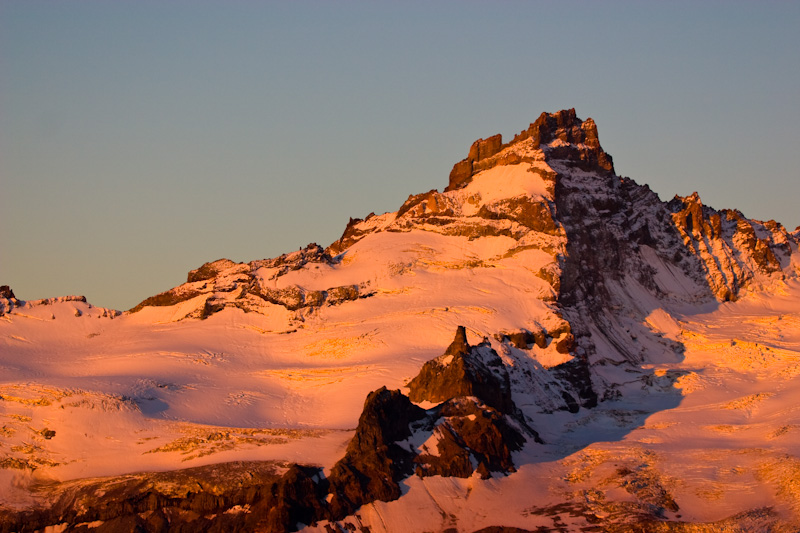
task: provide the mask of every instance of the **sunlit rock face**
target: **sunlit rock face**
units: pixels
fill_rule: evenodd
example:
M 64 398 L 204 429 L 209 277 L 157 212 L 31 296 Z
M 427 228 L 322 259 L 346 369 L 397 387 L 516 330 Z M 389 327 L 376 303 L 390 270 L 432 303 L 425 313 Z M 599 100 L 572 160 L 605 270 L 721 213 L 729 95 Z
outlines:
M 543 112 L 537 120 L 506 144 L 502 144 L 502 136 L 498 134 L 485 139 L 476 140 L 470 148 L 467 158 L 455 164 L 451 172 L 449 184 L 445 191 L 454 190 L 464 187 L 479 172 L 501 165 L 518 164 L 533 161 L 529 150 L 544 146 L 548 148 L 550 158 L 568 162 L 573 167 L 601 172 L 614 172 L 612 157 L 604 152 L 600 146 L 596 124 L 591 118 L 583 121 L 577 118 L 574 108 L 551 114 Z M 524 143 L 529 152 L 504 149 Z
M 147 298 L 127 312 L 97 308 L 78 296 L 22 301 L 8 285 L 0 288 L 0 530 L 121 530 L 339 531 L 620 530 L 696 530 L 793 531 L 800 528 L 800 498 L 795 481 L 800 470 L 800 366 L 800 229 L 790 232 L 777 222 L 750 220 L 737 210 L 709 208 L 694 194 L 664 202 L 646 186 L 616 174 L 611 157 L 601 148 L 596 123 L 567 110 L 544 114 L 506 144 L 500 134 L 477 140 L 454 166 L 444 189 L 413 194 L 394 212 L 350 218 L 340 238 L 325 248 L 314 243 L 279 257 L 240 263 L 220 258 L 191 271 L 182 285 Z
M 716 298 L 725 301 L 736 299 L 740 290 L 761 275 L 780 274 L 791 261 L 792 247 L 798 241 L 782 225 L 774 221 L 762 222 L 748 219 L 737 210 L 717 210 L 703 205 L 697 193 L 685 197 L 675 197 L 668 205 L 672 213 L 672 219 L 681 236 L 683 249 L 701 262 L 700 269 Z

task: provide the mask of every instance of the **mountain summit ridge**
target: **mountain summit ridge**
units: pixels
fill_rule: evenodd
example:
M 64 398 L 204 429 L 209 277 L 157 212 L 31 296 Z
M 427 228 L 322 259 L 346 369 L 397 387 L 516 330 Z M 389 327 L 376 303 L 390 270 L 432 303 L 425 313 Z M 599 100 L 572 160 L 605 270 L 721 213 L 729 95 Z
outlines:
M 585 121 L 580 120 L 577 116 L 574 108 L 553 113 L 544 112 L 526 129 L 517 134 L 510 142 L 502 144 L 502 134 L 497 134 L 485 139 L 478 139 L 471 146 L 467 157 L 454 165 L 445 192 L 464 187 L 476 173 L 493 167 L 498 164 L 519 164 L 523 159 L 515 152 L 508 153 L 505 157 L 494 157 L 506 149 L 528 140 L 530 148 L 534 149 L 560 141 L 564 144 L 558 144 L 545 151 L 545 158 L 568 159 L 580 164 L 584 168 L 600 169 L 613 173 L 613 160 L 600 146 L 597 127 L 593 119 L 589 118 Z
M 625 366 L 639 367 L 648 349 L 618 333 L 630 329 L 616 308 L 644 322 L 654 301 L 668 309 L 705 302 L 734 301 L 749 289 L 755 290 L 796 277 L 800 269 L 794 257 L 799 240 L 778 223 L 749 220 L 736 210 L 718 211 L 703 205 L 697 194 L 664 202 L 648 187 L 614 173 L 611 158 L 602 150 L 594 120 L 581 121 L 572 109 L 542 115 L 506 145 L 498 135 L 473 143 L 468 157 L 453 168 L 470 167 L 470 174 L 451 174 L 448 188 L 410 196 L 397 211 L 350 220 L 341 237 L 325 249 L 315 244 L 277 258 L 239 264 L 219 259 L 189 273 L 187 283 L 141 302 L 131 314 L 157 305 L 173 308 L 170 320 L 205 319 L 229 307 L 273 317 L 281 331 L 292 332 L 322 318 L 334 307 L 348 308 L 367 298 L 387 302 L 388 295 L 405 288 L 419 269 L 444 278 L 448 271 L 489 272 L 493 269 L 527 268 L 533 277 L 513 290 L 534 292 L 538 318 L 501 323 L 485 333 L 495 336 L 533 335 L 547 340 L 545 347 L 553 366 L 549 385 L 560 393 L 547 401 L 554 410 L 590 407 L 620 394 L 616 378 L 602 378 L 591 368 L 625 360 Z M 432 241 L 419 252 L 398 252 L 396 260 L 379 251 L 402 236 L 429 235 Z M 666 357 L 676 357 L 682 347 L 668 344 Z M 470 253 L 445 251 L 468 244 L 475 250 Z
M 277 258 L 238 263 L 224 258 L 206 263 L 187 274 L 187 283 L 212 280 L 216 274 L 248 271 L 270 263 L 283 264 L 282 271 L 300 268 L 308 262 L 333 263 L 335 257 L 373 231 L 396 231 L 402 217 L 443 225 L 444 218 L 463 215 L 454 206 L 453 197 L 445 194 L 466 189 L 476 175 L 498 167 L 530 164 L 528 171 L 539 175 L 546 185 L 548 194 L 542 194 L 547 202 L 520 206 L 511 201 L 517 197 L 505 198 L 506 206 L 516 210 L 512 213 L 499 213 L 488 208 L 477 214 L 484 219 L 514 219 L 539 232 L 555 234 L 561 231 L 555 210 L 556 184 L 565 172 L 583 171 L 584 176 L 591 174 L 607 179 L 612 178 L 639 185 L 628 178 L 618 178 L 614 172 L 613 159 L 600 145 L 597 126 L 593 119 L 580 120 L 573 108 L 550 113 L 545 112 L 506 144 L 500 134 L 476 140 L 471 146 L 467 157 L 455 164 L 450 174 L 448 184 L 441 193 L 436 190 L 410 196 L 396 212 L 350 219 L 341 237 L 324 249 L 313 243 L 298 252 L 283 254 Z M 745 271 L 735 265 L 738 259 L 731 242 L 721 263 L 736 271 L 723 274 L 713 258 L 704 260 L 706 272 L 721 279 L 711 283 L 714 295 L 722 300 L 735 298 L 741 287 L 753 278 L 753 272 L 774 273 L 784 268 L 786 257 L 792 254 L 792 243 L 800 242 L 800 227 L 791 232 L 773 220 L 763 222 L 748 218 L 736 209 L 716 210 L 705 205 L 696 192 L 686 197 L 677 196 L 665 203 L 675 226 L 690 248 L 704 248 L 703 239 L 718 240 L 723 234 L 723 223 L 735 225 L 752 260 Z M 144 300 L 128 312 L 136 312 L 147 306 L 172 305 L 199 293 L 193 290 L 180 290 L 176 287 Z M 286 307 L 302 307 L 295 294 Z M 560 187 L 560 197 L 576 187 Z M 325 300 L 318 295 L 311 295 L 311 303 Z M 267 300 L 281 301 L 278 297 L 266 296 Z M 567 202 L 561 198 L 562 213 Z M 481 236 L 473 233 L 470 238 Z

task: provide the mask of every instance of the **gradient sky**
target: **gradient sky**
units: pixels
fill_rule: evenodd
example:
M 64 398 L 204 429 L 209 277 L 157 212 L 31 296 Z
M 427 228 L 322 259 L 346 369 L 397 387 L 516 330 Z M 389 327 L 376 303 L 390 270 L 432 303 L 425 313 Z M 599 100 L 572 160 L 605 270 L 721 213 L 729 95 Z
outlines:
M 339 237 L 350 217 L 396 210 L 409 195 L 445 187 L 452 164 L 466 156 L 471 141 L 500 132 L 507 140 L 544 112 L 575 107 L 579 117 L 596 119 L 602 145 L 614 158 L 617 173 L 649 185 L 664 199 L 697 191 L 708 206 L 739 209 L 753 219 L 775 219 L 792 229 L 800 224 L 800 170 L 800 2 L 593 2 L 439 1 L 435 2 L 75 1 L 0 0 L 0 284 L 9 284 L 21 300 L 82 293 L 95 305 L 127 309 L 149 296 L 184 282 L 187 271 L 223 256 L 240 262 L 275 256 L 314 242 L 326 246 Z

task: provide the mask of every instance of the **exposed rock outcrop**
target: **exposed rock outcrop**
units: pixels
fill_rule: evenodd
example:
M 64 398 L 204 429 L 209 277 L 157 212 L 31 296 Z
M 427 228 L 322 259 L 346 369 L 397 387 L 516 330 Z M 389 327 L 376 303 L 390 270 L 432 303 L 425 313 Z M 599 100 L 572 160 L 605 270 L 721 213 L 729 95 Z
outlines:
M 529 438 L 541 442 L 536 432 L 529 427 L 513 401 L 508 372 L 502 360 L 486 341 L 476 346 L 469 346 L 464 326 L 458 326 L 454 339 L 443 355 L 424 364 L 419 374 L 409 382 L 410 398 L 415 401 L 443 402 L 431 411 L 431 433 L 436 450 L 424 450 L 415 458 L 417 476 L 436 475 L 468 477 L 476 470 L 484 479 L 494 472 L 508 473 L 515 471 L 511 453 L 520 449 Z
M 334 287 L 323 291 L 317 290 L 307 290 L 297 286 L 293 286 L 282 289 L 273 289 L 261 284 L 257 281 L 253 281 L 246 289 L 246 293 L 257 296 L 269 303 L 282 306 L 291 311 L 312 307 L 319 307 L 325 304 L 330 305 L 338 305 L 345 302 L 356 300 L 371 293 L 362 293 L 362 288 L 357 285 Z M 224 299 L 221 305 L 224 306 L 228 305 Z
M 227 259 L 222 259 L 207 263 L 189 273 L 185 284 L 146 299 L 128 312 L 135 313 L 147 307 L 173 306 L 198 298 L 199 303 L 186 311 L 182 318 L 196 318 L 205 319 L 226 308 L 237 308 L 247 312 L 263 312 L 265 303 L 283 307 L 290 312 L 340 304 L 371 296 L 372 292 L 367 289 L 366 284 L 329 287 L 325 290 L 311 290 L 295 285 L 278 287 L 277 280 L 290 272 L 313 265 L 332 265 L 336 263 L 327 251 L 315 243 L 311 243 L 304 249 L 272 259 L 253 261 L 249 263 L 236 263 Z
M 190 271 L 187 277 L 187 283 L 192 283 L 212 279 L 222 272 L 238 266 L 238 264 L 228 259 L 223 258 L 216 261 L 205 263 L 200 268 Z
M 172 306 L 192 299 L 202 294 L 201 290 L 182 290 L 175 288 L 147 298 L 129 310 L 128 313 L 135 313 L 146 307 L 151 307 Z
M 370 393 L 366 399 L 355 435 L 348 445 L 345 457 L 334 466 L 329 477 L 331 498 L 330 509 L 332 517 L 345 517 L 364 504 L 375 500 L 388 501 L 396 499 L 402 494 L 398 482 L 412 473 L 414 453 L 396 443 L 411 436 L 413 423 L 426 417 L 425 411 L 411 403 L 408 398 L 397 390 L 388 390 L 384 387 Z
M 95 314 L 103 317 L 112 318 L 118 316 L 122 313 L 113 309 L 101 308 L 95 308 L 90 304 L 88 304 L 86 297 L 82 295 L 68 295 L 64 296 L 33 300 L 23 300 L 17 299 L 9 286 L 2 286 L 0 289 L 0 316 L 11 313 L 16 309 L 30 309 L 42 306 L 51 306 L 55 304 L 74 302 L 86 304 L 86 308 L 95 309 Z M 83 316 L 83 312 L 77 309 L 72 309 L 72 312 L 75 317 Z
M 542 329 L 532 332 L 526 329 L 512 332 L 504 332 L 496 334 L 495 338 L 501 342 L 507 341 L 517 348 L 525 350 L 531 348 L 534 344 L 540 348 L 546 348 L 553 339 L 553 334 L 558 332 L 549 333 Z
M 153 532 L 180 531 L 254 531 L 283 532 L 295 530 L 298 523 L 310 523 L 315 518 L 324 514 L 322 503 L 326 485 L 319 468 L 264 462 L 236 462 L 161 473 L 138 474 L 87 482 L 67 490 L 51 508 L 32 510 L 19 513 L 0 513 L 0 532 L 24 532 L 41 530 L 57 524 L 69 524 L 65 532 L 128 531 Z
M 426 401 L 437 403 L 460 397 L 473 396 L 502 413 L 512 413 L 513 407 L 508 372 L 499 356 L 486 342 L 472 348 L 467 341 L 465 328 L 459 325 L 454 339 L 442 356 L 425 363 L 417 376 L 408 383 L 410 400 L 417 402 Z
M 371 232 L 369 230 L 358 228 L 361 223 L 366 222 L 376 216 L 374 212 L 367 215 L 364 219 L 356 218 L 350 218 L 341 237 L 327 248 L 325 252 L 331 256 L 336 256 L 341 253 L 360 240 L 360 239 Z
M 792 235 L 781 225 L 774 221 L 763 222 L 747 219 L 741 212 L 734 210 L 716 210 L 704 205 L 696 192 L 686 197 L 676 197 L 667 204 L 674 224 L 681 237 L 684 249 L 699 262 L 700 269 L 714 296 L 720 301 L 735 300 L 740 290 L 745 287 L 758 275 L 768 275 L 779 272 L 790 263 Z
M 258 525 L 264 527 L 268 531 L 275 532 L 294 531 L 301 524 L 312 524 L 327 514 L 324 497 L 327 491 L 327 483 L 322 476 L 321 469 L 315 467 L 303 466 L 294 464 L 276 483 L 271 485 L 266 497 L 260 500 L 253 511 L 254 517 L 250 522 L 256 522 L 260 516 L 266 515 L 266 520 L 258 520 Z
M 551 158 L 569 162 L 572 166 L 586 170 L 591 170 L 614 173 L 613 161 L 610 155 L 603 151 L 600 145 L 595 122 L 590 118 L 585 121 L 578 119 L 574 108 L 553 113 L 542 113 L 537 120 L 506 144 L 503 144 L 501 135 L 495 135 L 486 139 L 479 139 L 471 146 L 467 158 L 455 164 L 450 174 L 449 183 L 445 191 L 456 190 L 468 184 L 474 174 L 497 165 L 521 163 L 522 159 L 518 157 L 495 157 L 508 147 L 530 140 L 531 148 L 535 149 L 548 145 L 545 151 L 545 161 Z
M 415 396 L 421 401 L 447 400 L 426 412 L 397 390 L 388 390 L 384 387 L 370 393 L 366 399 L 355 435 L 348 445 L 345 457 L 334 466 L 328 478 L 329 502 L 325 518 L 339 520 L 351 514 L 362 505 L 376 500 L 391 501 L 401 496 L 400 482 L 413 473 L 421 477 L 434 475 L 468 477 L 476 472 L 484 479 L 495 473 L 510 473 L 515 471 L 512 453 L 521 449 L 528 439 L 541 442 L 536 432 L 525 423 L 511 397 L 507 373 L 500 358 L 484 344 L 472 348 L 467 341 L 465 328 L 459 326 L 453 341 L 441 357 L 450 360 L 451 369 L 428 363 L 414 381 Z M 440 385 L 448 388 L 445 394 L 437 390 Z M 420 448 L 416 443 L 424 439 L 428 443 Z
M 421 477 L 436 475 L 465 478 L 472 476 L 475 471 L 485 480 L 494 472 L 510 474 L 516 470 L 511 453 L 520 450 L 529 436 L 540 442 L 535 432 L 502 412 L 478 401 L 473 397 L 460 397 L 446 401 L 434 410 L 435 420 L 431 438 L 435 443 L 435 449 L 424 450 L 413 460 L 417 465 L 414 473 Z
M 0 317 L 11 311 L 22 303 L 15 296 L 9 285 L 0 286 Z
M 12 299 L 16 299 L 12 289 L 7 285 L 2 285 L 4 286 L 0 286 L 0 298 Z

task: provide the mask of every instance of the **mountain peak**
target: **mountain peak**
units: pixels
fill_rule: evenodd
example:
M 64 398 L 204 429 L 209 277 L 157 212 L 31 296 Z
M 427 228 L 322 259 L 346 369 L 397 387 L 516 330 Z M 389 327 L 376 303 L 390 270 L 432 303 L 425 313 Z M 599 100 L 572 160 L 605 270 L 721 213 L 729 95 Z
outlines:
M 614 173 L 613 160 L 600 146 L 596 123 L 590 117 L 583 121 L 576 116 L 575 108 L 551 113 L 543 112 L 537 119 L 513 138 L 509 143 L 503 144 L 502 135 L 497 134 L 485 139 L 478 139 L 471 146 L 467 157 L 455 164 L 450 174 L 449 183 L 445 191 L 460 189 L 471 181 L 473 174 L 499 165 L 519 163 L 521 158 L 518 151 L 501 156 L 506 149 L 528 141 L 530 150 L 542 150 L 545 160 L 562 160 L 571 162 L 571 166 L 579 166 L 586 169 L 598 170 Z

